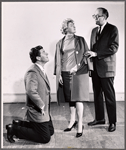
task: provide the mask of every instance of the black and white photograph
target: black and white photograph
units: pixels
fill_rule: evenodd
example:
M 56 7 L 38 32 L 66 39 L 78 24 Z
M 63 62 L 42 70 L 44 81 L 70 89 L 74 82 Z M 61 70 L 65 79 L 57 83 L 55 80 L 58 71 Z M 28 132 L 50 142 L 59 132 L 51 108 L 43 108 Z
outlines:
M 8 149 L 61 149 L 106 149 L 113 150 L 125 149 L 125 60 L 125 1 L 2 1 L 1 4 L 1 149 Z

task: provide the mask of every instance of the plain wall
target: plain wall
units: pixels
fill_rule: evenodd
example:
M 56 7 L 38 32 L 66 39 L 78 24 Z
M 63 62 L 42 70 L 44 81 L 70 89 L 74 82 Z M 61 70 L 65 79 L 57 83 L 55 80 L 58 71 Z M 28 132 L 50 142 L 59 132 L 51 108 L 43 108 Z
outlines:
M 25 94 L 24 79 L 24 75 L 28 68 L 32 65 L 31 61 L 29 57 L 29 52 L 31 48 L 38 45 L 42 45 L 47 52 L 48 52 L 50 61 L 45 65 L 45 68 L 49 78 L 51 86 L 51 93 L 56 93 L 55 75 L 53 75 L 54 65 L 54 56 L 55 52 L 56 44 L 63 36 L 60 31 L 61 25 L 64 19 L 68 18 L 72 18 L 75 22 L 76 30 L 76 34 L 84 37 L 90 49 L 90 37 L 92 28 L 96 26 L 94 21 L 92 17 L 97 7 L 105 7 L 109 12 L 110 16 L 107 21 L 112 24 L 116 25 L 119 31 L 119 48 L 117 54 L 117 62 L 115 82 L 115 87 L 116 93 L 124 93 L 124 44 L 125 38 L 124 40 L 125 35 L 124 26 L 124 6 L 125 6 L 124 2 L 119 1 L 111 2 L 105 1 L 103 2 L 2 2 L 2 92 L 4 95 L 9 94 Z M 90 78 L 90 93 L 92 93 L 92 84 Z

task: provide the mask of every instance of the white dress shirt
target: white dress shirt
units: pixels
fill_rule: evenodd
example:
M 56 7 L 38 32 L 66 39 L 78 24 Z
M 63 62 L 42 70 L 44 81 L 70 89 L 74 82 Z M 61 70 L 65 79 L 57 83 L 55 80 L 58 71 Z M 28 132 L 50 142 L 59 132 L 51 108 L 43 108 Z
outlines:
M 35 63 L 41 70 L 44 74 L 45 76 L 45 71 L 44 66 L 43 68 L 40 64 L 36 63 Z
M 101 27 L 101 28 L 100 35 L 103 29 L 107 23 L 106 21 Z M 100 28 L 99 26 L 98 30 L 99 32 Z

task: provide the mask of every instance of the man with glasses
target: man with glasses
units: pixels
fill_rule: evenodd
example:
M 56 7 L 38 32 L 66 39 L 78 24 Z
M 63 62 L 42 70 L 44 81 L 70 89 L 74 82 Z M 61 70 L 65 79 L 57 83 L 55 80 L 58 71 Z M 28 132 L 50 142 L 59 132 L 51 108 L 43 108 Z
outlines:
M 109 15 L 108 11 L 104 8 L 98 8 L 93 16 L 95 20 L 97 27 L 92 30 L 91 39 L 91 51 L 86 52 L 85 55 L 88 56 L 93 59 L 94 71 L 91 72 L 92 81 L 93 85 L 94 96 L 95 114 L 95 120 L 91 122 L 88 123 L 89 126 L 91 126 L 99 124 L 105 124 L 104 102 L 104 98 L 105 99 L 107 112 L 108 116 L 109 126 L 107 131 L 112 132 L 116 130 L 116 102 L 114 86 L 114 80 L 116 64 L 116 53 L 118 49 L 119 43 L 118 38 L 119 38 L 118 34 L 118 30 L 117 27 L 107 22 L 107 17 L 108 19 Z

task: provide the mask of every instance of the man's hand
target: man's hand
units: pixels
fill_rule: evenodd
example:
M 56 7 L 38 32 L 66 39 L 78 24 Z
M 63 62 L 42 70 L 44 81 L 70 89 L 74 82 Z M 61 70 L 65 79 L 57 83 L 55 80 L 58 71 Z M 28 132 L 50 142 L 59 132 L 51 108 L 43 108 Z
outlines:
M 45 115 L 44 107 L 45 107 L 44 105 L 41 109 L 42 116 L 43 115 Z
M 97 55 L 97 53 L 92 51 L 87 51 L 84 55 L 88 57 L 89 58 L 98 56 Z
M 77 65 L 70 70 L 70 74 L 73 74 L 77 72 Z
M 62 86 L 63 84 L 63 80 L 61 75 L 60 74 L 59 82 Z

